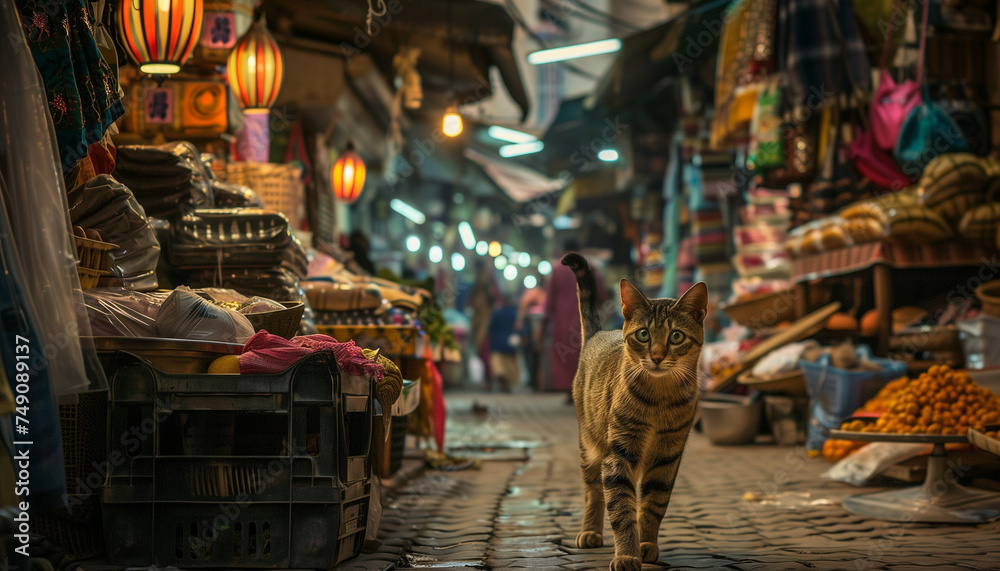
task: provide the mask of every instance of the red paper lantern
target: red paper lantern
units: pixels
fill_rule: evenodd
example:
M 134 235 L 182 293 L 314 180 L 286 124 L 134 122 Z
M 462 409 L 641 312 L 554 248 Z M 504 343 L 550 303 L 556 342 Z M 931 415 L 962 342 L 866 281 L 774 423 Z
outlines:
M 267 112 L 274 103 L 279 93 L 283 77 L 283 59 L 277 44 L 267 29 L 263 21 L 259 20 L 252 24 L 246 34 L 239 39 L 229 56 L 227 68 L 228 83 L 244 112 L 253 113 Z
M 153 75 L 165 75 L 177 73 L 191 54 L 201 33 L 204 7 L 203 0 L 121 0 L 118 5 L 117 24 L 122 43 L 133 60 L 139 65 L 142 72 Z
M 340 200 L 350 204 L 357 200 L 363 189 L 366 176 L 366 167 L 360 156 L 353 149 L 353 145 L 349 143 L 344 153 L 340 155 L 331 170 L 331 182 L 334 195 Z

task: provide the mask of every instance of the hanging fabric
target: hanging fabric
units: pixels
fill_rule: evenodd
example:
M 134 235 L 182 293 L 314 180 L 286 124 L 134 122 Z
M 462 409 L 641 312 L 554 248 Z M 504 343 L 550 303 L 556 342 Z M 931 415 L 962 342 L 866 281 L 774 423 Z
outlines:
M 778 34 L 777 51 L 778 69 L 784 73 L 787 81 L 784 92 L 787 106 L 793 108 L 804 107 L 814 112 L 836 94 L 851 92 L 851 82 L 847 77 L 850 73 L 858 87 L 866 92 L 871 92 L 869 59 L 850 0 L 833 0 L 833 12 L 832 16 L 825 0 L 778 0 Z M 839 27 L 845 47 L 839 48 L 834 25 Z M 841 58 L 842 49 L 848 69 L 845 71 Z
M 6 184 L 3 192 L 11 228 L 12 243 L 5 245 L 13 249 L 23 265 L 24 277 L 21 300 L 37 329 L 37 336 L 32 340 L 38 353 L 51 358 L 50 369 L 54 391 L 60 395 L 107 387 L 92 344 L 86 341 L 90 334 L 76 268 L 76 250 L 72 235 L 66 195 L 53 126 L 41 80 L 24 38 L 14 4 L 7 2 L 0 4 L 0 38 L 0 59 L 3 63 L 3 71 L 0 75 L 0 174 Z
M 84 0 L 66 0 L 55 2 L 40 0 L 14 0 L 25 35 L 26 44 L 43 79 L 47 101 L 46 107 L 52 116 L 63 169 L 68 171 L 81 159 L 87 156 L 87 148 L 92 143 L 100 141 L 108 127 L 125 113 L 120 100 L 117 76 L 102 56 L 94 37 L 90 16 Z

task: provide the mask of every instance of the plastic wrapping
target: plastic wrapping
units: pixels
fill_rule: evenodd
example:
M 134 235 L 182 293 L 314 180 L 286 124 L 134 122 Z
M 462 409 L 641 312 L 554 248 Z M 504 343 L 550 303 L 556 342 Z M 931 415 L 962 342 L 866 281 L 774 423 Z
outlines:
M 213 304 L 184 285 L 174 290 L 164 301 L 156 315 L 156 331 L 160 337 L 168 338 L 237 343 L 243 344 L 254 335 L 254 330 L 247 318 L 235 311 Z
M 112 261 L 111 272 L 122 279 L 129 288 L 142 291 L 158 289 L 156 270 L 160 254 L 160 245 L 144 210 L 128 187 L 109 175 L 99 175 L 82 186 L 72 190 L 68 195 L 70 216 L 74 225 L 98 230 L 105 241 L 116 244 L 120 247 L 110 253 Z
M 253 190 L 246 186 L 230 184 L 219 181 L 212 181 L 213 192 L 214 196 L 214 206 L 217 208 L 263 208 L 263 202 L 260 198 Z
M 843 482 L 856 486 L 863 486 L 870 479 L 889 467 L 914 457 L 929 454 L 934 445 L 929 444 L 874 442 L 863 447 L 850 456 L 841 460 L 824 473 L 823 477 L 831 480 Z
M 98 288 L 83 291 L 84 300 L 94 336 L 113 336 L 149 338 L 158 336 L 156 321 L 157 312 L 169 293 L 165 292 L 144 293 L 118 288 Z
M 76 268 L 75 250 L 55 134 L 44 89 L 13 3 L 5 2 L 0 9 L 0 60 L 4 63 L 0 77 L 0 176 L 15 249 L 23 267 L 23 286 L 27 309 L 37 328 L 38 337 L 31 340 L 33 351 L 48 358 L 53 393 L 60 395 L 107 387 L 94 347 L 84 339 L 89 335 L 85 319 L 76 313 L 81 298 Z M 42 404 L 33 400 L 32 410 Z
M 308 267 L 308 262 L 302 246 L 290 231 L 287 219 L 281 213 L 255 209 L 204 209 L 185 216 L 175 224 L 171 249 L 171 262 L 180 268 L 229 267 L 281 267 L 291 271 L 300 278 L 305 277 Z
M 170 219 L 198 207 L 212 206 L 212 173 L 205 165 L 198 150 L 189 142 L 176 142 L 157 146 L 122 146 L 117 149 L 115 176 L 130 188 L 150 216 Z

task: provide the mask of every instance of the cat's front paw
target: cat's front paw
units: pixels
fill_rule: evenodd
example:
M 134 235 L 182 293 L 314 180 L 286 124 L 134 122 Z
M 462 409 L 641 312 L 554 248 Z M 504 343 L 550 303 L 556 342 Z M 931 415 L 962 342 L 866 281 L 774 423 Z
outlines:
M 643 542 L 640 544 L 641 560 L 645 563 L 656 563 L 659 559 L 659 549 L 656 543 L 647 542 Z
M 591 531 L 583 531 L 578 534 L 576 541 L 578 547 L 585 549 L 603 547 L 603 536 L 599 533 Z
M 642 566 L 642 562 L 639 558 L 632 556 L 617 556 L 612 559 L 609 567 L 610 571 L 641 571 Z

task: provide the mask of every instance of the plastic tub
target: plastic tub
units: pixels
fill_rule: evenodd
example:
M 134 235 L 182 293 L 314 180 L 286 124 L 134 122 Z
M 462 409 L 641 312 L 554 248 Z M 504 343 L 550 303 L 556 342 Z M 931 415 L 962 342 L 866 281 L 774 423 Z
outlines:
M 805 376 L 807 389 L 811 401 L 820 407 L 825 413 L 837 418 L 847 418 L 865 402 L 875 396 L 882 387 L 893 380 L 906 375 L 907 369 L 904 362 L 880 358 L 873 358 L 869 346 L 861 345 L 856 348 L 856 354 L 860 359 L 874 362 L 882 367 L 882 371 L 851 371 L 830 367 L 830 355 L 823 355 L 818 362 L 799 361 L 800 366 Z

